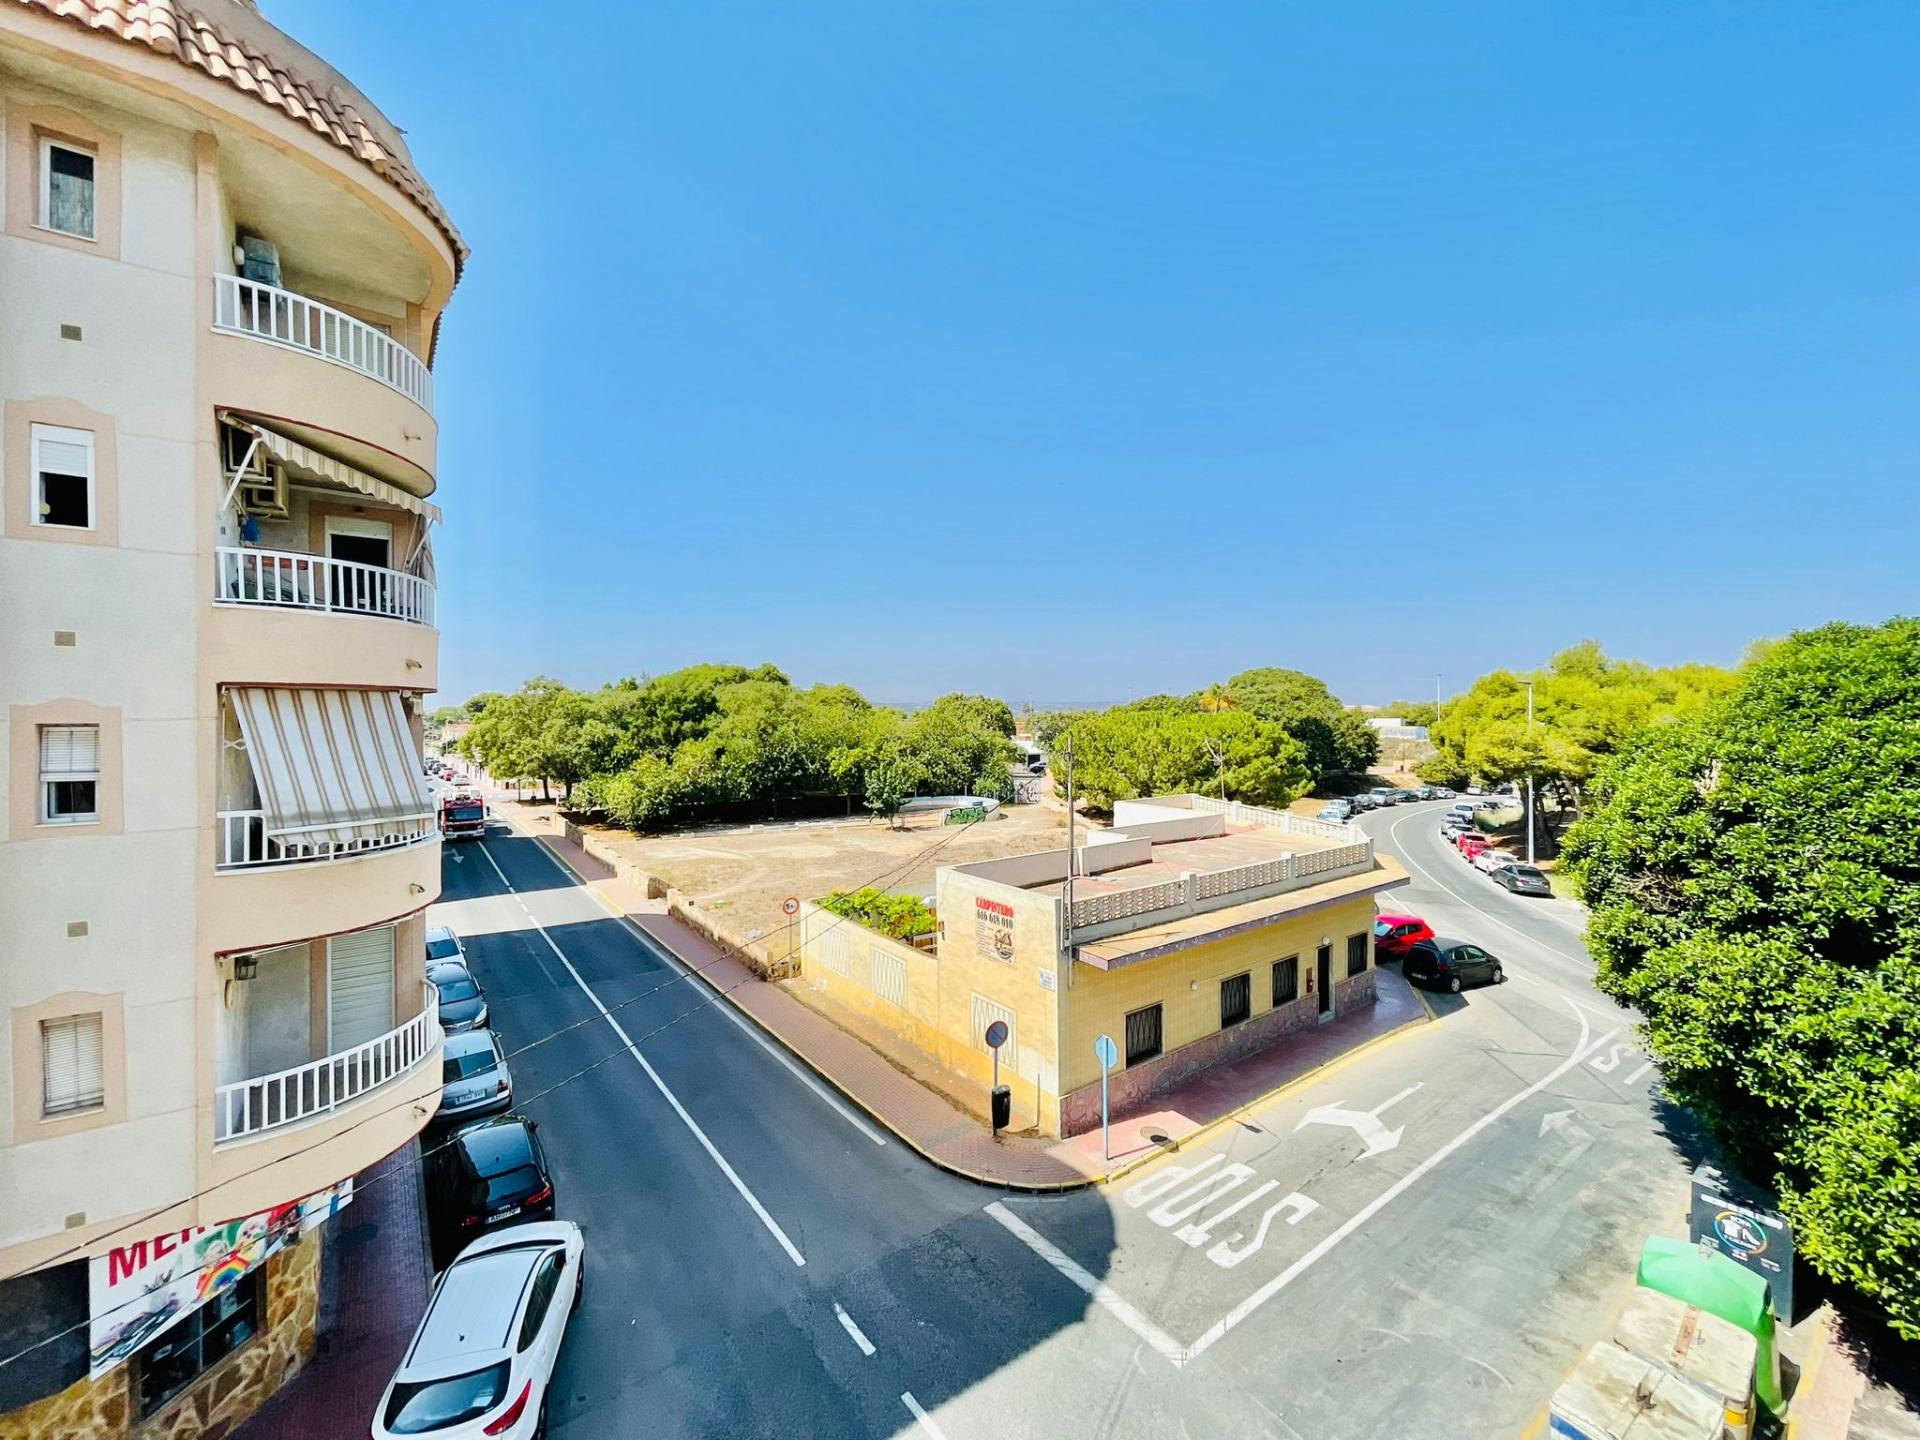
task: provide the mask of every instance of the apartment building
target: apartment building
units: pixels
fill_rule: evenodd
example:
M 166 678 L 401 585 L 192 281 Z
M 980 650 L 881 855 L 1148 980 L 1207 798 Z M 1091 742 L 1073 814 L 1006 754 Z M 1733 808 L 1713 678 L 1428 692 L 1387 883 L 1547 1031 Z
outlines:
M 1090 830 L 1076 847 L 938 869 L 935 944 L 926 950 L 862 930 L 815 906 L 802 907 L 800 949 L 804 981 L 840 1006 L 910 1042 L 937 1065 L 980 1083 L 997 1076 L 1012 1089 L 1014 1124 L 1070 1136 L 1099 1125 L 1101 1074 L 1094 1043 L 1103 1035 L 1115 1041 L 1110 1101 L 1118 1111 L 1143 1105 L 1212 1065 L 1239 1059 L 1375 998 L 1372 937 L 1375 897 L 1407 883 L 1407 874 L 1359 829 L 1196 794 L 1119 802 L 1111 828 Z M 1006 1027 L 997 1065 L 986 1035 L 996 1022 Z
M 467 251 L 393 125 L 347 79 L 240 0 L 8 0 L 0 9 L 0 773 L 0 1436 L 226 1434 L 311 1353 L 332 1214 L 426 1123 L 440 1092 L 440 1028 L 423 961 L 423 910 L 439 893 L 439 842 L 421 771 L 422 697 L 436 688 L 434 338 Z

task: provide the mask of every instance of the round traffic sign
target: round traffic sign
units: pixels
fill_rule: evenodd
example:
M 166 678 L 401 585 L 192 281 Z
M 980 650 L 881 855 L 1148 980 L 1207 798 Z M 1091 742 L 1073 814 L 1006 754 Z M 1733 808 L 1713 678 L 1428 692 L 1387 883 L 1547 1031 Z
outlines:
M 800 903 L 798 897 L 789 896 L 782 903 L 782 909 L 785 914 L 792 915 L 797 913 Z
M 1110 1068 L 1117 1063 L 1118 1053 L 1115 1043 L 1111 1037 L 1103 1034 L 1097 1037 L 1094 1044 L 1095 1056 L 1104 1067 Z
M 985 1041 L 990 1048 L 997 1050 L 1003 1046 L 1008 1038 L 1009 1028 L 1005 1022 L 996 1020 L 990 1023 L 984 1034 Z

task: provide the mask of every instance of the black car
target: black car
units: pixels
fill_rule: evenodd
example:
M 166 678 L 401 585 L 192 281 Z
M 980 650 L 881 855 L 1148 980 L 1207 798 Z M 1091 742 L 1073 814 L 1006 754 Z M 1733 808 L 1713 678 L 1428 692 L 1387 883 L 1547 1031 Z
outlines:
M 1499 958 L 1470 943 L 1444 937 L 1415 943 L 1406 951 L 1402 969 L 1403 976 L 1411 982 L 1439 987 L 1456 993 L 1469 984 L 1502 983 L 1506 977 Z
M 434 1231 L 436 1264 L 444 1264 L 479 1235 L 509 1224 L 555 1218 L 555 1192 L 535 1123 L 520 1115 L 508 1114 L 464 1126 L 429 1154 L 426 1179 L 428 1207 Z
M 439 1020 L 444 1032 L 450 1035 L 489 1026 L 489 1012 L 483 993 L 465 964 L 457 961 L 429 962 L 426 971 L 427 978 L 439 991 Z

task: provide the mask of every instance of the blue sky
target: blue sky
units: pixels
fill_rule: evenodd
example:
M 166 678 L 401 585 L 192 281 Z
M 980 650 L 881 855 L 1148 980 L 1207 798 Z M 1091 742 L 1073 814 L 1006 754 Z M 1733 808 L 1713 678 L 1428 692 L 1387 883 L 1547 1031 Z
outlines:
M 1494 665 L 1530 665 L 1583 636 L 1647 661 L 1733 661 L 1751 636 L 1917 609 L 1920 323 L 1920 9 L 1908 4 L 1219 3 L 1205 0 L 553 4 L 267 0 L 274 21 L 334 61 L 391 114 L 476 251 L 444 328 L 440 363 L 443 693 L 449 700 L 546 671 L 578 685 L 708 659 L 765 661 L 902 702 L 961 687 L 1044 704 L 1190 689 L 1254 664 L 1296 665 L 1356 703 L 1454 688 Z M 584 32 L 581 17 L 620 15 L 621 34 Z

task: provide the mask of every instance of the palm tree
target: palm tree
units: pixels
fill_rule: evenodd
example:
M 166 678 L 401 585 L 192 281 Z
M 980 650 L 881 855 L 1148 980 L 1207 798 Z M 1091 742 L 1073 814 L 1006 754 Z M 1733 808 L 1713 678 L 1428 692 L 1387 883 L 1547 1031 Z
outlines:
M 1210 686 L 1199 695 L 1198 702 L 1202 711 L 1209 713 L 1223 713 L 1237 708 L 1236 701 L 1230 683 L 1219 683 Z

